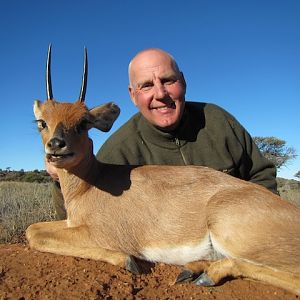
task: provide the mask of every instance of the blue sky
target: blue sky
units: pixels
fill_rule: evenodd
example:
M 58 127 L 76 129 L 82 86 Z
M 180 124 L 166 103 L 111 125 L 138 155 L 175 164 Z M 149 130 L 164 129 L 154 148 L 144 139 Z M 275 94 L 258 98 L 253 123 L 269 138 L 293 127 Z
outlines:
M 188 83 L 187 99 L 214 103 L 221 106 L 234 115 L 246 128 L 252 136 L 274 136 L 284 140 L 300 154 L 299 124 L 300 106 L 300 1 L 263 1 L 236 1 L 196 0 L 192 1 L 166 0 L 120 0 L 116 1 L 88 0 L 83 1 L 49 0 L 1 1 L 0 12 L 0 62 L 1 106 L 0 117 L 1 127 L 0 168 L 5 169 L 9 167 L 16 170 L 44 169 L 42 144 L 33 119 L 32 106 L 35 99 L 45 100 L 45 63 L 48 44 L 52 42 L 52 79 L 54 99 L 73 102 L 78 96 L 81 82 L 84 45 L 88 48 L 89 64 L 89 74 L 86 104 L 90 107 L 113 100 L 121 107 L 122 113 L 109 134 L 91 130 L 95 153 L 109 135 L 126 121 L 136 110 L 129 97 L 127 90 L 127 67 L 130 60 L 138 51 L 150 47 L 158 47 L 169 51 L 176 59 Z M 291 179 L 300 168 L 300 156 L 279 172 L 279 176 Z

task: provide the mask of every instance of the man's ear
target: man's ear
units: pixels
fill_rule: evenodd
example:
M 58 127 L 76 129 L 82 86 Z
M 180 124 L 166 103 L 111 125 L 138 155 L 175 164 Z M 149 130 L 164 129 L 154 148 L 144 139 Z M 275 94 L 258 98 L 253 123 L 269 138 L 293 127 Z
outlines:
M 186 83 L 183 72 L 180 72 L 181 76 L 181 80 L 185 90 L 186 91 L 187 84 Z
M 105 132 L 109 131 L 111 128 L 114 122 L 118 117 L 120 113 L 120 108 L 115 104 L 111 102 L 106 104 L 98 106 L 90 110 L 89 110 L 91 127 L 93 127 Z
M 128 88 L 129 94 L 131 99 L 135 106 L 136 106 L 135 92 L 133 87 L 129 85 Z

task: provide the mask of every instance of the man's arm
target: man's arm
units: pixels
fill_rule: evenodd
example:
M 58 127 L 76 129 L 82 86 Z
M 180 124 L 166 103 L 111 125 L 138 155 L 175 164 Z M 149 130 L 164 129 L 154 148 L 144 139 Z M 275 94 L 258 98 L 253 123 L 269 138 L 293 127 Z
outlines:
M 277 195 L 276 168 L 273 163 L 264 157 L 253 140 L 251 136 L 247 131 L 234 117 L 230 116 L 229 122 L 232 128 L 235 135 L 238 140 L 244 151 L 243 155 L 239 163 L 239 167 L 240 173 L 244 180 L 248 180 L 254 183 L 259 184 L 265 187 Z

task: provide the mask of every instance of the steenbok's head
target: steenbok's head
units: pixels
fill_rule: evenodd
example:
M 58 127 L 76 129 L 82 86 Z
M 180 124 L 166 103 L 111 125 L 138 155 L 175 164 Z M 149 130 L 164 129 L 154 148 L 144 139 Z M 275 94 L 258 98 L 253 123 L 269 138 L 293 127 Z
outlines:
M 51 164 L 59 168 L 69 169 L 75 166 L 79 163 L 86 157 L 92 155 L 92 143 L 88 136 L 88 130 L 93 127 L 105 132 L 109 131 L 120 112 L 119 107 L 111 102 L 94 108 L 89 110 L 84 103 L 87 81 L 87 52 L 85 48 L 84 63 L 84 70 L 82 84 L 79 99 L 74 103 L 58 102 L 53 99 L 50 70 L 51 54 L 51 46 L 49 46 L 48 52 L 46 74 L 47 100 L 43 103 L 37 99 L 34 103 L 34 112 L 37 124 L 42 137 L 47 161 Z

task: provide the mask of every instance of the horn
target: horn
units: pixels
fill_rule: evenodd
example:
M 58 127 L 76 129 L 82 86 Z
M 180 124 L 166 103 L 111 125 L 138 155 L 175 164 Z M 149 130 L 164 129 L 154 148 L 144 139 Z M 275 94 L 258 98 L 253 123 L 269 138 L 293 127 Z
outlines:
M 85 46 L 84 51 L 84 66 L 82 79 L 82 83 L 80 91 L 80 95 L 79 98 L 80 102 L 84 102 L 85 101 L 85 97 L 87 84 L 88 66 L 87 54 L 87 50 Z
M 46 86 L 47 100 L 49 100 L 53 99 L 52 87 L 51 78 L 51 44 L 49 44 L 47 57 L 46 70 Z

